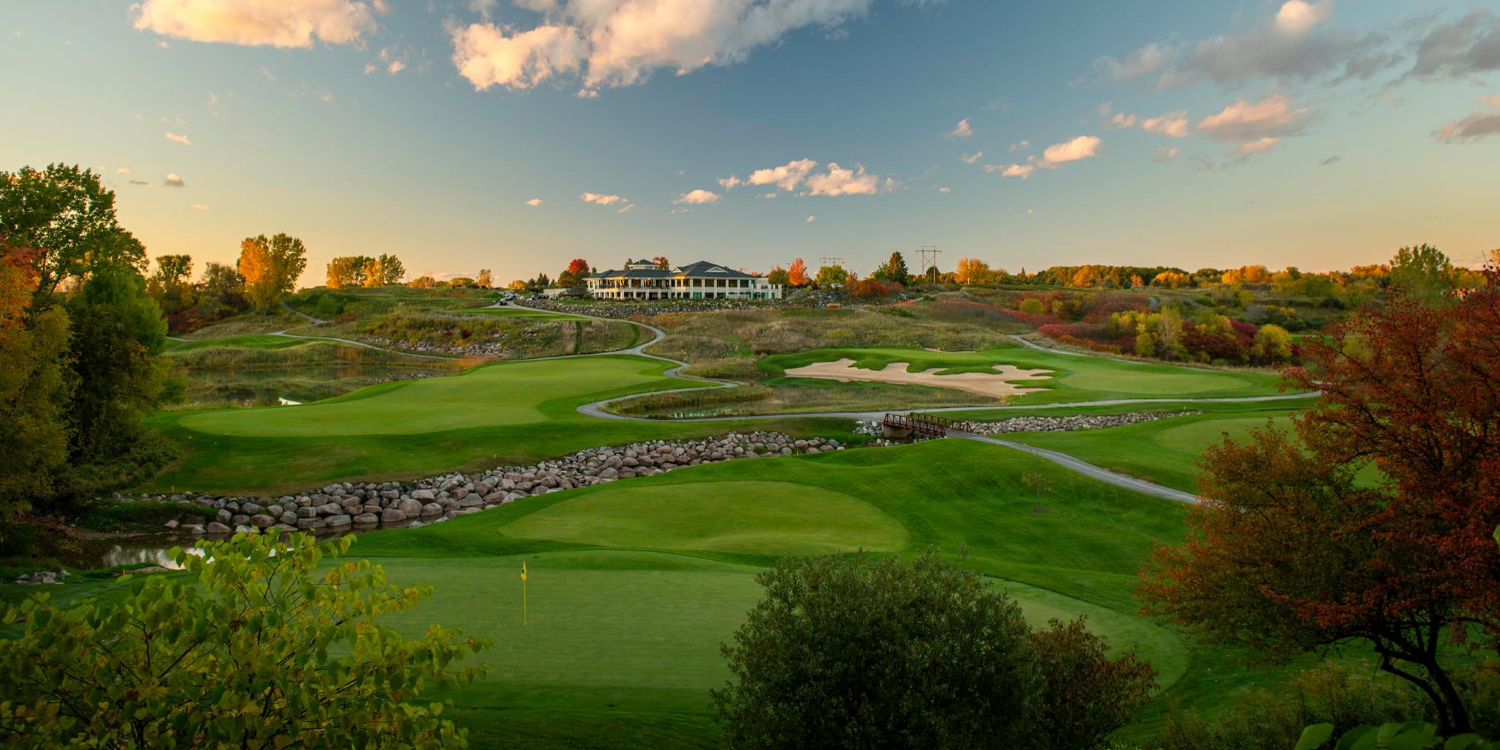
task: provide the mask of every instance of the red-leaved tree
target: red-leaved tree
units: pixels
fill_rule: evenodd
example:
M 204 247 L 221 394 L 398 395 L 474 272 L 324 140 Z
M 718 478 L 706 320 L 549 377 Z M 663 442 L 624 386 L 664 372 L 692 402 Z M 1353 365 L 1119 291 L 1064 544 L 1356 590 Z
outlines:
M 1230 440 L 1208 451 L 1201 462 L 1204 503 L 1189 514 L 1190 534 L 1180 546 L 1158 548 L 1138 590 L 1148 612 L 1188 626 L 1209 641 L 1244 643 L 1275 659 L 1355 641 L 1372 647 L 1387 672 L 1412 682 L 1431 699 L 1445 733 L 1468 731 L 1470 715 L 1440 655 L 1444 646 L 1500 646 L 1500 558 L 1492 536 L 1500 521 L 1500 270 L 1488 269 L 1483 284 L 1432 307 L 1397 293 L 1383 309 L 1362 311 L 1329 331 L 1328 340 L 1304 345 L 1304 367 L 1285 371 L 1288 386 L 1323 391 L 1320 403 L 1293 418 L 1295 435 L 1268 425 L 1243 445 Z M 1359 471 L 1372 462 L 1381 479 L 1361 481 Z

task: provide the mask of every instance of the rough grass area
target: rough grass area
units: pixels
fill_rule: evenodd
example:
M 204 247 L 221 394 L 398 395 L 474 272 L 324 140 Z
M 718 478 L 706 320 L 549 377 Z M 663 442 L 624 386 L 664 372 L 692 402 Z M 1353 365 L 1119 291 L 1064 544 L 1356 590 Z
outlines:
M 287 305 L 298 311 L 316 318 L 331 319 L 341 316 L 364 316 L 398 311 L 451 310 L 490 305 L 499 294 L 491 290 L 467 289 L 418 289 L 402 286 L 337 289 L 317 288 L 303 291 L 286 298 Z
M 684 386 L 687 382 L 664 376 L 669 363 L 625 354 L 487 365 L 456 376 L 372 386 L 339 398 L 301 406 L 161 413 L 148 418 L 149 425 L 181 446 L 182 457 L 143 489 L 185 488 L 203 492 L 275 494 L 325 485 L 333 481 L 408 479 L 450 470 L 535 461 L 601 445 L 617 445 L 645 439 L 680 439 L 754 428 L 780 429 L 798 434 L 848 435 L 852 422 L 788 420 L 679 424 L 610 421 L 578 414 L 578 405 L 602 399 Z
M 402 351 L 451 356 L 467 355 L 506 359 L 525 359 L 613 351 L 633 346 L 639 335 L 637 326 L 623 321 L 598 321 L 562 316 L 541 317 L 476 314 L 466 312 L 401 310 L 388 313 L 357 317 L 344 316 L 331 323 L 293 329 L 292 333 L 308 336 L 334 336 Z
M 273 313 L 267 314 L 252 312 L 237 316 L 212 325 L 197 329 L 182 336 L 189 341 L 216 339 L 251 334 L 262 334 L 280 331 L 306 324 L 306 319 L 284 310 L 277 310 Z

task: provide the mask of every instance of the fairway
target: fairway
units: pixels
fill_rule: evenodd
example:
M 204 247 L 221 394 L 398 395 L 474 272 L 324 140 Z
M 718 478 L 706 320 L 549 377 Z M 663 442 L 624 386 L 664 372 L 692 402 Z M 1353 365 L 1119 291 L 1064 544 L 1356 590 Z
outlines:
M 596 357 L 592 358 L 508 363 L 485 366 L 457 376 L 409 382 L 372 393 L 376 388 L 301 407 L 202 412 L 183 418 L 181 425 L 195 431 L 239 436 L 284 437 L 415 434 L 478 427 L 535 423 L 548 419 L 539 406 L 547 401 L 595 393 L 605 384 L 611 390 L 652 390 L 674 382 L 661 376 L 659 367 L 647 359 L 628 357 Z
M 769 383 L 829 388 L 846 387 L 823 380 L 785 377 L 785 371 L 818 363 L 850 359 L 856 368 L 879 370 L 894 363 L 908 363 L 907 371 L 914 373 L 935 369 L 933 381 L 940 381 L 945 374 L 993 372 L 994 365 L 1007 365 L 1026 370 L 1049 370 L 1052 376 L 1024 382 L 1025 387 L 1040 390 L 1010 397 L 1006 402 L 1017 404 L 1059 403 L 1122 398 L 1232 398 L 1278 394 L 1279 376 L 1255 372 L 1204 369 L 1094 357 L 1069 356 L 1018 346 L 1001 346 L 977 352 L 937 352 L 910 348 L 823 349 L 768 357 L 758 363 L 762 370 L 779 377 Z
M 904 548 L 907 536 L 901 524 L 873 506 L 847 494 L 810 485 L 760 481 L 726 482 L 658 487 L 638 485 L 588 495 L 525 517 L 505 529 L 511 536 L 627 548 L 654 548 L 771 554 L 806 555 L 858 550 L 891 551 Z

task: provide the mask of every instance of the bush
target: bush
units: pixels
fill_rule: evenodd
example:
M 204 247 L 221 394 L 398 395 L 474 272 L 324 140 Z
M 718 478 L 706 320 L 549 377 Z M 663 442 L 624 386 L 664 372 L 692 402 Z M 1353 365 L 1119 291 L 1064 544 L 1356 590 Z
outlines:
M 488 645 L 434 624 L 421 640 L 409 641 L 377 619 L 410 610 L 431 593 L 431 588 L 389 586 L 383 570 L 366 562 L 328 563 L 322 558 L 347 552 L 353 536 L 323 545 L 300 533 L 284 539 L 275 534 L 239 535 L 221 542 L 200 543 L 201 556 L 173 551 L 192 581 L 160 574 L 136 581 L 123 600 L 104 605 L 91 600 L 63 610 L 40 595 L 4 611 L 5 624 L 24 623 L 21 634 L 0 641 L 0 745 L 20 749 L 68 747 L 403 747 L 415 750 L 449 750 L 467 746 L 463 732 L 438 716 L 442 705 L 417 703 L 425 688 L 472 681 L 484 668 L 447 669 L 450 662 Z
M 958 749 L 1004 747 L 1040 750 L 1088 750 L 1121 725 L 1146 701 L 1154 684 L 1154 671 L 1131 654 L 1110 661 L 1103 641 L 1085 630 L 1082 623 L 1053 623 L 1049 631 L 1032 634 L 1017 604 L 1005 592 L 993 589 L 978 575 L 929 553 L 910 562 L 865 554 L 785 560 L 757 577 L 767 593 L 723 650 L 735 680 L 713 694 L 717 720 L 725 726 L 727 745 L 735 750 L 797 748 L 889 748 Z

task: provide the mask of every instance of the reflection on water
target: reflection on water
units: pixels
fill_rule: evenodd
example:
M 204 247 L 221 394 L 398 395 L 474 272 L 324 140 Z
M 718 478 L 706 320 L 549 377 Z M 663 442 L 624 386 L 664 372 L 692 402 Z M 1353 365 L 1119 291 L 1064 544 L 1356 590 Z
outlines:
M 270 369 L 206 370 L 178 370 L 187 382 L 186 401 L 173 407 L 190 409 L 286 405 L 295 405 L 338 396 L 373 384 L 452 374 L 450 370 L 422 367 L 351 363 L 338 365 L 286 367 Z
M 175 546 L 189 551 L 199 539 L 223 539 L 227 535 L 202 535 L 167 533 L 100 540 L 75 540 L 63 557 L 69 566 L 80 569 L 98 569 L 126 565 L 148 564 L 174 570 L 180 569 L 168 553 Z M 319 530 L 316 536 L 320 541 L 338 538 L 352 534 L 363 535 L 379 531 L 420 526 L 426 524 L 420 521 L 406 521 L 374 527 L 344 527 L 332 531 Z

